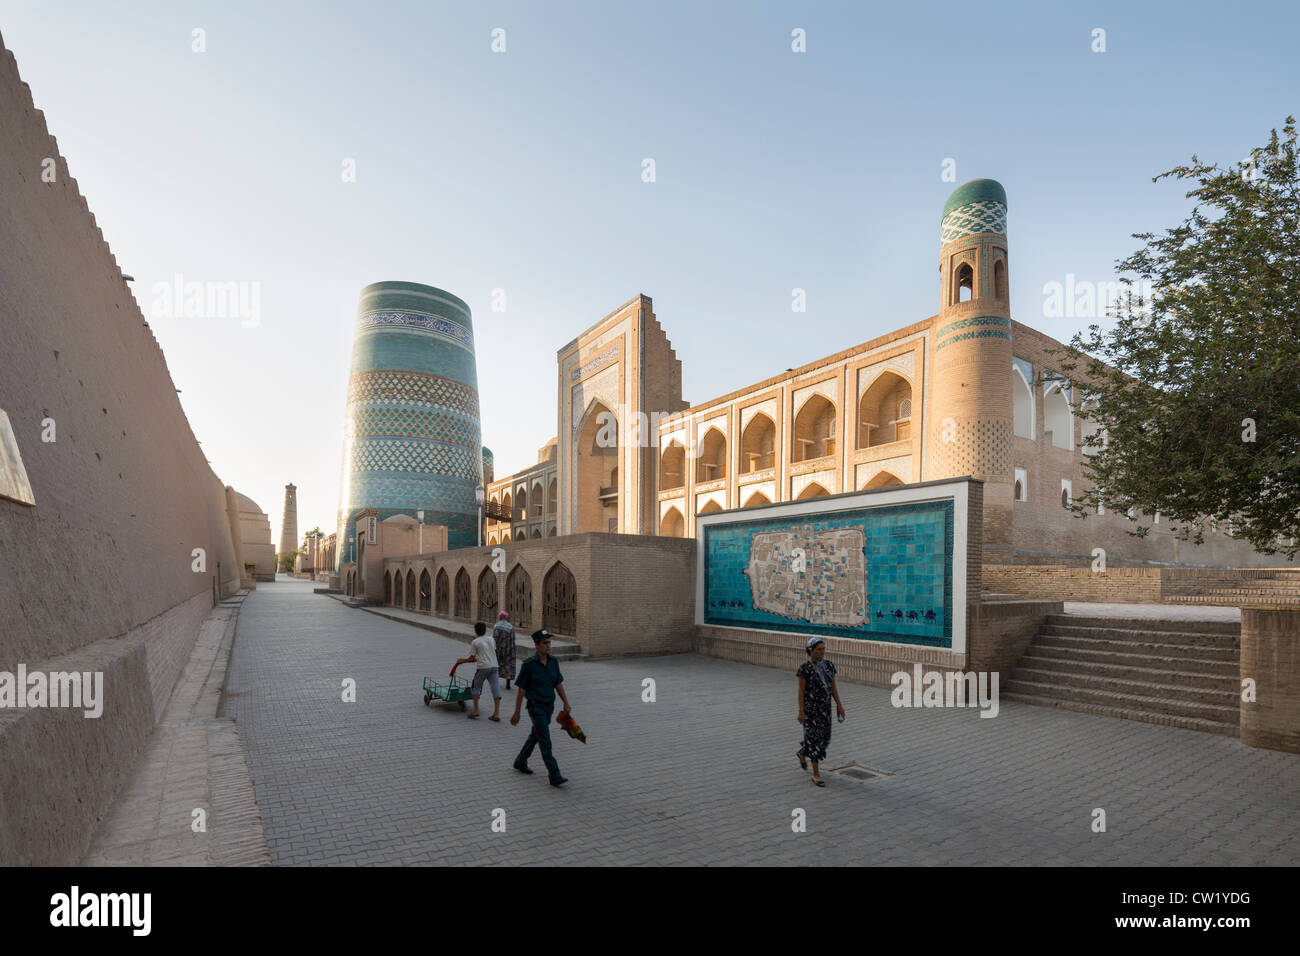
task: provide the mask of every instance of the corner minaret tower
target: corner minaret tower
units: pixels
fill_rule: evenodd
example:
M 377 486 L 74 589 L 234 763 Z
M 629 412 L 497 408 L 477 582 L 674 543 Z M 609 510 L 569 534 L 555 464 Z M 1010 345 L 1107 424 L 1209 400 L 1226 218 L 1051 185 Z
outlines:
M 940 281 L 940 308 L 933 322 L 931 365 L 934 374 L 926 441 L 926 480 L 970 475 L 984 480 L 984 546 L 994 561 L 999 551 L 1010 547 L 1013 490 L 1012 467 L 1013 402 L 1011 393 L 1012 337 L 1009 300 L 1006 190 L 996 181 L 978 178 L 955 189 L 944 205 L 941 224 Z
M 296 503 L 296 486 L 291 483 L 285 486 L 285 491 L 282 521 L 282 528 L 279 553 L 284 554 L 293 554 L 298 548 L 298 537 Z

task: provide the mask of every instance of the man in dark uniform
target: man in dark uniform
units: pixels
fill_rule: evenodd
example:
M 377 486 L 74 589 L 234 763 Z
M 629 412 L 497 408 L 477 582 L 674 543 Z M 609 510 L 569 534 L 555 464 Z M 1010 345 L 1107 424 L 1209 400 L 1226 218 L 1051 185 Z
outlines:
M 517 690 L 516 709 L 509 723 L 518 725 L 521 707 L 526 695 L 528 702 L 528 711 L 532 724 L 532 731 L 513 765 L 515 769 L 527 774 L 533 773 L 526 764 L 535 746 L 540 745 L 542 759 L 548 770 L 551 785 L 558 787 L 568 781 L 561 776 L 558 764 L 552 754 L 549 726 L 557 692 L 564 703 L 563 712 L 571 712 L 558 662 L 549 655 L 551 636 L 544 628 L 531 634 L 537 653 L 522 664 L 515 681 Z

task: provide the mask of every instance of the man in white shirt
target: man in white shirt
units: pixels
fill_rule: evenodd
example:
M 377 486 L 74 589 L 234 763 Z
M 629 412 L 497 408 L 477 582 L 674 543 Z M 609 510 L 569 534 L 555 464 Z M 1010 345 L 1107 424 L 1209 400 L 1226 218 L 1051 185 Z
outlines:
M 478 621 L 475 625 L 475 639 L 471 642 L 472 656 L 458 659 L 452 670 L 453 675 L 456 668 L 464 663 L 476 662 L 477 667 L 472 685 L 474 707 L 472 713 L 468 714 L 468 719 L 476 719 L 480 716 L 479 699 L 484 681 L 487 681 L 494 697 L 494 712 L 488 719 L 499 723 L 499 708 L 501 693 L 498 677 L 499 670 L 493 638 L 486 636 L 486 624 Z

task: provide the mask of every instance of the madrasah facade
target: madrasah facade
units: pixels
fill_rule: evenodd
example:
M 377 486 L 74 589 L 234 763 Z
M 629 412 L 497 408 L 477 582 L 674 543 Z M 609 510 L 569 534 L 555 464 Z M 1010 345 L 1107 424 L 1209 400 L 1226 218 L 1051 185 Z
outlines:
M 957 187 L 942 208 L 938 312 L 928 318 L 692 407 L 682 399 L 681 365 L 647 295 L 637 295 L 558 350 L 557 359 L 557 434 L 540 448 L 536 464 L 487 482 L 485 544 L 593 531 L 694 538 L 697 514 L 968 475 L 983 480 L 984 562 L 995 564 L 1087 564 L 1102 547 L 1111 563 L 1247 567 L 1263 564 L 1266 558 L 1224 532 L 1211 534 L 1201 546 L 1177 539 L 1162 516 L 1106 512 L 1079 517 L 1065 507 L 1088 489 L 1083 442 L 1088 426 L 1075 412 L 1087 391 L 1052 370 L 1064 344 L 1011 318 L 1006 193 L 999 183 L 984 178 Z M 1150 526 L 1145 538 L 1128 535 L 1138 524 Z

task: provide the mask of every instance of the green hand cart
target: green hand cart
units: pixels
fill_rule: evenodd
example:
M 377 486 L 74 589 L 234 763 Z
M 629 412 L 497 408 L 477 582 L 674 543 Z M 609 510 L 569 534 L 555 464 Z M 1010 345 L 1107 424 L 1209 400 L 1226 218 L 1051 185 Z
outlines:
M 473 697 L 471 683 L 464 679 L 453 676 L 448 684 L 440 684 L 427 677 L 423 678 L 424 700 L 425 706 L 431 706 L 434 700 L 438 700 L 448 703 L 456 703 L 463 712 L 466 708 L 465 702 Z

